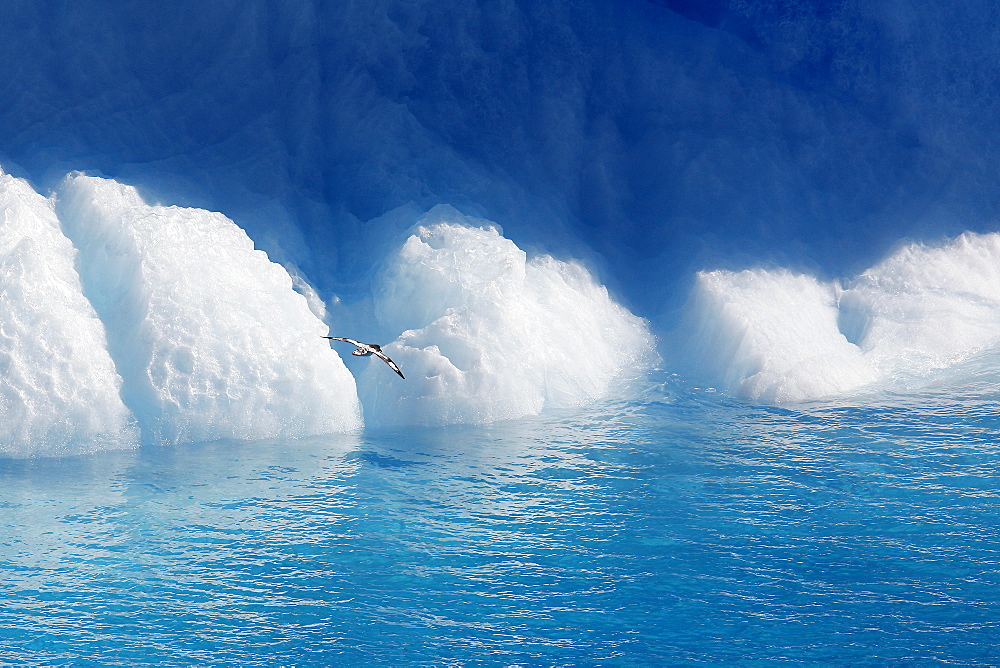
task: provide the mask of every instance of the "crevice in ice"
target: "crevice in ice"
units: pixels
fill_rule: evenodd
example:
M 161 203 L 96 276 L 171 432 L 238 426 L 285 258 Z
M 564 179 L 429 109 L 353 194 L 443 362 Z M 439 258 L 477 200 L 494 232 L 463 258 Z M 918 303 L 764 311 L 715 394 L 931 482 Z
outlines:
M 852 344 L 861 346 L 867 333 L 871 318 L 871 314 L 850 294 L 841 294 L 838 304 L 837 326 L 842 335 Z

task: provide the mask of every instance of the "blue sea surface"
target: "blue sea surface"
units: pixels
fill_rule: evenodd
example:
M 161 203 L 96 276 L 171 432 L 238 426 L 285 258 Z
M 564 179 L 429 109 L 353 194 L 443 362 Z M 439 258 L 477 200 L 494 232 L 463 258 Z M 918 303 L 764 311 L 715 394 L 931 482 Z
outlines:
M 1000 412 L 993 393 L 977 385 L 883 397 L 856 406 L 816 404 L 792 409 L 748 405 L 662 374 L 637 399 L 488 426 L 413 428 L 286 442 L 220 442 L 71 457 L 0 460 L 0 663 L 7 665 L 453 665 L 667 665 L 680 663 L 873 665 L 916 664 L 995 665 L 1000 659 L 1000 557 L 997 461 L 1000 450 Z

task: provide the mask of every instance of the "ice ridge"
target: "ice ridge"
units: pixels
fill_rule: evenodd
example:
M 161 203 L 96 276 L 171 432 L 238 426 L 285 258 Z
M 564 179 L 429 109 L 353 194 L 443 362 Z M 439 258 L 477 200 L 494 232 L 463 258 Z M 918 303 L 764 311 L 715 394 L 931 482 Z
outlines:
M 82 292 L 79 277 L 74 267 L 76 252 L 61 230 L 51 201 L 34 191 L 28 183 L 0 171 L 0 452 L 10 455 L 70 454 L 100 449 L 134 447 L 139 437 L 133 416 L 118 396 L 122 381 L 108 353 L 104 326 Z

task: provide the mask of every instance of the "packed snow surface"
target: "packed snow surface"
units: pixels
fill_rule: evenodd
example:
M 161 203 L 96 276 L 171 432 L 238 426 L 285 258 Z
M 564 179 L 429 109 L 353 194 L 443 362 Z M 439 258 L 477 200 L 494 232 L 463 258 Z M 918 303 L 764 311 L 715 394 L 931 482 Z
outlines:
M 361 419 L 354 380 L 339 357 L 322 339 L 328 328 L 310 311 L 305 298 L 294 291 L 289 273 L 257 250 L 244 232 L 224 215 L 203 210 L 148 205 L 134 188 L 112 181 L 75 174 L 66 177 L 59 191 L 57 211 L 79 252 L 84 290 L 107 327 L 109 348 L 124 379 L 123 397 L 139 419 L 145 438 L 160 442 L 297 437 L 359 428 Z
M 644 373 L 656 360 L 655 341 L 645 322 L 612 300 L 605 288 L 581 265 L 542 255 L 531 258 L 488 222 L 463 216 L 450 207 L 439 206 L 419 221 L 401 247 L 386 260 L 374 294 L 375 312 L 385 330 L 403 333 L 382 349 L 401 366 L 407 378 L 404 382 L 374 359 L 359 377 L 359 390 L 370 424 L 411 424 L 482 423 L 536 414 L 547 408 L 574 406 L 619 392 L 629 378 Z
M 0 452 L 18 455 L 41 453 L 65 454 L 97 449 L 131 447 L 138 442 L 133 417 L 118 396 L 121 380 L 108 353 L 103 325 L 82 292 L 79 276 L 74 268 L 75 250 L 61 230 L 51 202 L 34 191 L 28 183 L 0 171 Z
M 728 390 L 752 400 L 783 403 L 836 396 L 866 388 L 905 386 L 938 370 L 948 368 L 1000 345 L 1000 234 L 966 234 L 940 245 L 908 244 L 846 284 L 826 282 L 785 270 L 710 271 L 698 274 L 685 326 L 689 362 Z

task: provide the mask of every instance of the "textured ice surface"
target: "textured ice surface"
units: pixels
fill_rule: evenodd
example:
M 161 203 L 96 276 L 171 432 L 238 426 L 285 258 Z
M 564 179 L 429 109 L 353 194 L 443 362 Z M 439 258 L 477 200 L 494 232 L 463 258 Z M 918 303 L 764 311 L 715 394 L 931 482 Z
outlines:
M 0 171 L 0 452 L 14 455 L 67 453 L 134 446 L 138 441 L 134 421 L 119 396 L 120 381 L 107 350 L 104 328 L 81 291 L 80 279 L 74 267 L 75 250 L 62 232 L 50 201 L 35 192 L 28 183 Z
M 938 246 L 910 243 L 844 286 L 783 270 L 712 271 L 698 275 L 686 323 L 687 355 L 693 365 L 734 393 L 759 401 L 795 401 L 839 395 L 874 383 L 891 388 L 959 363 L 1000 344 L 1000 234 L 966 234 Z
M 481 423 L 540 413 L 543 408 L 573 406 L 614 393 L 628 378 L 644 373 L 655 360 L 654 340 L 644 321 L 617 304 L 581 265 L 544 256 L 528 258 L 526 253 L 484 221 L 466 218 L 449 207 L 437 207 L 420 221 L 400 249 L 386 260 L 375 297 L 375 311 L 386 330 L 404 332 L 383 350 L 401 366 L 408 379 L 400 380 L 377 359 L 370 363 L 358 380 L 368 422 L 414 424 Z
M 855 329 L 852 334 L 877 368 L 889 373 L 905 375 L 916 374 L 953 365 L 1000 343 L 1000 234 L 979 234 L 967 233 L 943 245 L 912 244 L 902 248 L 852 282 L 841 298 L 840 307 Z
M 58 193 L 58 211 L 64 225 L 80 252 L 81 275 L 86 293 L 107 327 L 110 349 L 124 380 L 123 397 L 139 419 L 146 439 L 169 442 L 238 438 L 295 437 L 354 429 L 361 425 L 355 382 L 338 355 L 320 338 L 328 329 L 309 309 L 305 298 L 294 291 L 291 276 L 257 249 L 243 231 L 223 215 L 202 210 L 147 205 L 134 188 L 113 181 L 72 174 L 65 179 Z
M 858 347 L 849 342 L 838 329 L 837 288 L 832 284 L 824 284 L 811 277 L 784 271 L 747 270 L 739 272 L 717 271 L 698 274 L 690 319 L 693 356 L 708 374 L 739 395 L 756 400 L 778 402 L 840 393 L 874 381 L 875 374 Z

